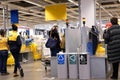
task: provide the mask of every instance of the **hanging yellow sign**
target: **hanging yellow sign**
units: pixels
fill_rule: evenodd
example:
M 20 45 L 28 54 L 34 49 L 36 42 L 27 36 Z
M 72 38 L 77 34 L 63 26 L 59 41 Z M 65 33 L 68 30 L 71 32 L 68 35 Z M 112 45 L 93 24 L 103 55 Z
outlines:
M 45 6 L 45 19 L 46 21 L 53 20 L 63 20 L 67 19 L 67 18 L 66 14 L 67 16 L 66 8 L 66 4 L 59 4 L 55 5 Z

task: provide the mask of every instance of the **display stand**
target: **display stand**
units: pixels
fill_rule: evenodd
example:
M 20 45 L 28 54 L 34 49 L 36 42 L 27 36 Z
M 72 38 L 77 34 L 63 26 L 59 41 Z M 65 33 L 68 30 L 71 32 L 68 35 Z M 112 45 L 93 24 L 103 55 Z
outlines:
M 63 80 L 63 79 L 67 79 L 68 78 L 68 74 L 67 63 L 67 54 L 60 52 L 59 54 L 58 52 L 57 59 L 58 59 L 57 62 L 58 60 L 57 68 L 58 72 L 57 70 L 58 74 L 58 79 Z
M 51 63 L 50 61 L 51 65 L 51 76 L 53 77 L 57 77 L 57 56 L 53 57 L 52 55 L 51 59 Z
M 90 80 L 90 59 L 88 53 L 83 53 L 85 52 L 81 53 L 78 55 L 79 63 L 79 79 L 86 79 Z
M 74 53 L 68 53 L 68 64 L 69 74 L 69 78 L 72 79 L 78 79 L 78 62 L 77 53 L 76 52 Z

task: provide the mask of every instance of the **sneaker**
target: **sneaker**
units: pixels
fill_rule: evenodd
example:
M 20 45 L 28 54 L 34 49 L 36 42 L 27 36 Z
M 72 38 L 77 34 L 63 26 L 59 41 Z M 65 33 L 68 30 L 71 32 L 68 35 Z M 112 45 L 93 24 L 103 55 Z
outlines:
M 20 69 L 20 73 L 21 77 L 24 77 L 23 69 Z
M 16 73 L 12 76 L 15 77 L 20 76 Z

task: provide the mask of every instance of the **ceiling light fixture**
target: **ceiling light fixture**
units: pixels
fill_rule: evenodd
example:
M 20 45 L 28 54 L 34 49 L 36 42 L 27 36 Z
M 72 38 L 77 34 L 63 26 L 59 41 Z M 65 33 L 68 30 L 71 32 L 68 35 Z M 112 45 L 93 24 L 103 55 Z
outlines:
M 78 6 L 78 3 L 77 3 L 72 0 L 67 0 L 70 2 Z
M 102 6 L 97 2 L 96 3 L 99 7 L 100 5 L 100 9 L 101 7 L 109 16 L 113 17 L 113 15 L 109 12 Z
M 36 14 L 23 11 L 18 11 L 21 13 L 26 14 L 33 15 L 37 17 L 44 17 Z
M 24 0 L 24 1 L 37 6 L 44 8 L 45 7 L 32 1 L 26 0 Z

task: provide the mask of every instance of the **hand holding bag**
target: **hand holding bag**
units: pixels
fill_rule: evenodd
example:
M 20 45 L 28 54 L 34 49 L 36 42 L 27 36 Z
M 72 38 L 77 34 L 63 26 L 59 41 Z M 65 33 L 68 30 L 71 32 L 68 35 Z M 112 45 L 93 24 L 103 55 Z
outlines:
M 47 48 L 55 48 L 57 44 L 57 40 L 51 37 L 49 37 L 45 45 Z

